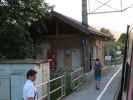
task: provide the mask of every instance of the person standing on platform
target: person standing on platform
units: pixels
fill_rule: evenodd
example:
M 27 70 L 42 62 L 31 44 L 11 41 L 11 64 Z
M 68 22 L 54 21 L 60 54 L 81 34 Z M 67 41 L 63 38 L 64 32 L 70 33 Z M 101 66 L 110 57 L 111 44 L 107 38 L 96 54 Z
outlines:
M 36 76 L 37 72 L 36 71 L 31 69 L 31 70 L 28 71 L 26 77 L 27 75 L 27 80 L 24 85 L 23 92 L 23 96 L 24 100 L 38 100 L 38 94 L 36 89 L 33 83 L 36 79 Z
M 100 58 L 97 58 L 95 64 L 94 69 L 95 75 L 96 85 L 96 89 L 99 90 L 100 88 L 101 79 L 101 75 L 102 65 L 99 59 Z

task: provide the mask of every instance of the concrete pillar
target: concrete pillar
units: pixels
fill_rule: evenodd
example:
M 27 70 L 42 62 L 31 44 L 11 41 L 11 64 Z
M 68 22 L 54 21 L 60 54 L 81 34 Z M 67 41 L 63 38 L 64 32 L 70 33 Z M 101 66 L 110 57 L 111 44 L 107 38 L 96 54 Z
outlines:
M 88 20 L 87 7 L 87 0 L 82 0 L 82 24 L 88 26 Z

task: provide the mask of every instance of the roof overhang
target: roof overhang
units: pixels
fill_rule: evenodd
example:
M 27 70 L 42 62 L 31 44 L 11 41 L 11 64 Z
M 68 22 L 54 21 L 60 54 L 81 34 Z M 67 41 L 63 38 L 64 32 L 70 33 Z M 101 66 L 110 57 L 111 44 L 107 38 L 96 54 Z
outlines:
M 104 40 L 112 39 L 111 38 L 111 36 L 107 34 L 101 32 L 90 26 L 86 26 L 84 25 L 80 22 L 76 20 L 69 17 L 63 15 L 57 12 L 53 11 L 54 12 L 51 12 L 53 17 L 55 17 L 60 20 L 61 20 L 67 24 L 68 24 L 77 29 L 83 34 L 86 35 L 90 35 L 97 36 L 103 39 Z

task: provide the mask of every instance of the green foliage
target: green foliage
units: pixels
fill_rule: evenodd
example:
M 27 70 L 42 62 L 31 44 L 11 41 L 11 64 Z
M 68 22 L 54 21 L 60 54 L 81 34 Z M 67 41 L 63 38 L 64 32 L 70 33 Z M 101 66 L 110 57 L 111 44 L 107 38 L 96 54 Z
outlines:
M 117 42 L 117 46 L 119 46 L 121 51 L 122 51 L 122 55 L 124 51 L 124 49 L 126 38 L 126 34 L 124 33 L 123 32 Z
M 19 25 L 5 24 L 1 26 L 0 35 L 0 45 L 1 47 L 0 52 L 1 56 L 9 59 L 13 59 L 20 58 L 22 59 L 27 57 L 29 58 L 33 57 L 30 55 L 33 55 L 33 51 L 32 40 L 29 35 L 29 32 L 24 29 L 23 28 L 18 26 Z
M 110 30 L 105 28 L 101 28 L 100 31 L 107 34 L 111 34 Z
M 114 58 L 115 58 L 116 54 L 116 45 L 115 41 L 112 40 L 110 41 L 105 42 L 104 51 L 105 56 L 110 55 Z
M 101 28 L 100 30 L 102 33 L 109 34 L 111 36 L 111 40 L 105 42 L 104 50 L 104 54 L 105 56 L 109 56 L 109 55 L 113 57 L 111 58 L 115 58 L 116 54 L 116 43 L 113 38 L 113 36 L 110 30 L 105 28 Z
M 0 9 L 0 15 L 1 13 L 0 20 L 1 25 L 3 21 L 4 22 L 16 23 L 20 25 L 22 25 L 26 27 L 30 25 L 33 22 L 38 20 L 44 16 L 45 16 L 46 12 L 48 12 L 48 8 L 47 10 L 48 5 L 45 3 L 43 3 L 43 0 L 7 0 L 8 4 L 8 6 L 1 6 Z
M 66 72 L 65 75 L 65 87 L 66 85 L 65 90 L 66 96 L 67 96 L 72 93 L 71 81 L 71 77 L 70 72 Z
M 125 43 L 126 38 L 126 34 L 124 33 L 123 32 L 117 42 L 119 43 L 123 43 L 121 44 Z
M 56 80 L 50 83 L 50 91 L 52 91 L 60 87 L 61 85 L 61 79 L 57 79 L 59 80 Z M 61 89 L 59 89 L 59 90 L 55 92 L 52 94 L 51 95 L 51 100 L 57 100 L 60 96 L 61 98 Z
M 100 31 L 101 32 L 109 35 L 111 39 L 115 39 L 114 38 L 110 30 L 105 28 L 101 28 Z
M 29 29 L 29 28 L 33 22 L 37 21 L 42 18 L 49 12 L 48 6 L 49 5 L 45 3 L 44 0 L 3 0 L 5 1 L 3 4 L 5 3 L 7 5 L 0 6 L 0 48 L 1 46 L 0 53 L 0 58 L 14 59 L 29 58 L 33 57 L 34 52 L 33 47 L 33 41 L 30 34 Z

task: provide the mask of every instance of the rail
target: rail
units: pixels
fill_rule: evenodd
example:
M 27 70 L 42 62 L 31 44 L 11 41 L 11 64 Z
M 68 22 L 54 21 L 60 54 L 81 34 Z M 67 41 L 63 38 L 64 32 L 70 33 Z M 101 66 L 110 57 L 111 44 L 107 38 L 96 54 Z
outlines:
M 83 77 L 83 70 L 84 69 L 80 68 L 72 72 L 71 73 L 71 86 L 72 90 L 74 90 L 78 88 L 82 83 L 82 81 L 81 81 Z
M 57 100 L 63 99 L 61 98 L 65 96 L 65 88 L 64 75 L 61 76 L 51 80 L 46 81 L 48 82 L 43 82 L 39 84 L 36 85 L 37 90 L 40 90 L 38 94 L 39 96 L 38 100 L 43 100 L 47 98 L 47 100 L 53 100 L 51 99 L 56 97 L 52 97 L 54 93 L 56 93 L 60 91 L 59 97 L 57 97 Z M 57 86 L 55 87 L 52 89 L 53 86 Z
M 44 99 L 49 100 L 60 100 L 66 95 L 65 90 L 66 86 L 65 85 L 65 81 L 66 77 L 65 79 L 65 74 L 63 75 L 58 77 L 51 80 L 49 80 L 45 82 L 41 82 L 37 84 L 36 83 L 36 87 L 38 91 L 38 98 L 39 96 L 38 100 L 46 100 Z M 84 69 L 80 68 L 76 70 L 74 70 L 74 71 L 70 73 L 71 80 L 70 82 L 72 91 L 73 90 L 74 90 L 78 88 L 82 83 L 83 74 L 83 70 Z

